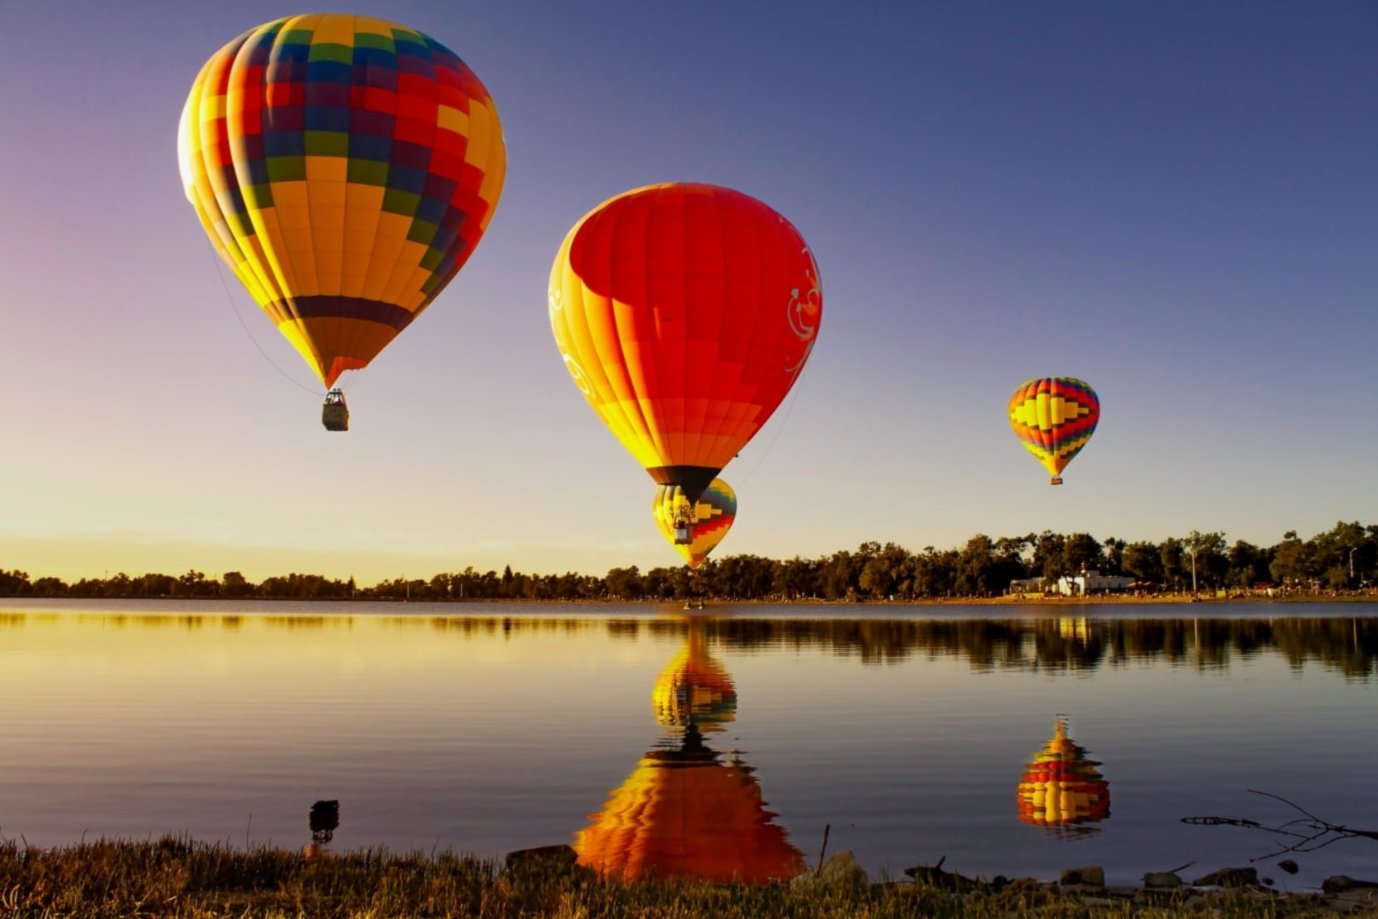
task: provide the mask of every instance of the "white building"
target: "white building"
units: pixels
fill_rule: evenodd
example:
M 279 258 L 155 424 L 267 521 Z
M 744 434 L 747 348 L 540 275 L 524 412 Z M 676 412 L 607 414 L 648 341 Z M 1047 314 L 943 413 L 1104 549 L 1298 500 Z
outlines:
M 1135 579 L 1131 577 L 1102 575 L 1097 570 L 1085 571 L 1074 577 L 1062 576 L 1057 581 L 1058 593 L 1067 596 L 1082 596 L 1094 593 L 1105 593 L 1127 590 L 1135 583 Z

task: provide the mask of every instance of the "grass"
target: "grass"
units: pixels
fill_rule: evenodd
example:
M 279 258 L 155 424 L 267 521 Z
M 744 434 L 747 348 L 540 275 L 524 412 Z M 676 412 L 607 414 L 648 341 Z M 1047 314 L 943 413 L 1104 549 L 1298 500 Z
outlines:
M 755 887 L 666 882 L 621 883 L 557 861 L 538 861 L 506 867 L 498 862 L 451 854 L 401 854 L 373 848 L 308 860 L 296 851 L 262 848 L 241 850 L 174 837 L 148 842 L 98 841 L 47 850 L 0 841 L 0 917 L 23 919 L 157 917 L 161 919 L 277 919 L 281 917 L 441 917 L 588 919 L 679 919 L 887 919 L 891 917 L 1088 917 L 1196 915 L 1213 919 L 1332 916 L 1319 899 L 1220 894 L 1153 904 L 1082 900 L 1030 881 L 962 893 L 917 883 L 831 883 L 805 877 L 793 883 Z

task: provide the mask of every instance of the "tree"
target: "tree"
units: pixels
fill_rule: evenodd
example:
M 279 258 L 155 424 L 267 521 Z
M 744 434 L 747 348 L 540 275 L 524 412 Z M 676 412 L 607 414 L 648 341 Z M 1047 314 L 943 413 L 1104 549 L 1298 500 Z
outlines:
M 1237 540 L 1226 555 L 1227 567 L 1226 584 L 1243 589 L 1248 589 L 1259 583 L 1267 582 L 1270 578 L 1268 567 L 1271 557 L 1270 553 L 1243 540 Z
M 1284 536 L 1283 541 L 1273 548 L 1273 560 L 1270 565 L 1270 572 L 1274 580 L 1284 584 L 1293 586 L 1309 583 L 1316 573 L 1308 546 L 1298 538 L 1296 531 L 1288 531 Z
M 806 560 L 797 555 L 790 559 L 776 564 L 773 582 L 773 588 L 787 600 L 816 596 L 818 592 L 817 581 L 818 562 Z
M 1063 563 L 1068 574 L 1082 571 L 1103 570 L 1103 547 L 1098 541 L 1088 533 L 1074 533 L 1066 539 L 1063 551 Z
M 29 593 L 31 587 L 28 573 L 18 570 L 11 571 L 0 569 L 0 596 L 21 596 Z
M 876 555 L 866 561 L 859 575 L 858 587 L 874 599 L 884 599 L 893 594 L 897 578 L 891 559 L 883 555 Z
M 1225 538 L 1222 532 L 1203 533 L 1193 530 L 1183 544 L 1190 556 L 1188 571 L 1195 571 L 1195 582 L 1207 584 L 1213 587 L 1223 583 L 1228 564 L 1225 555 Z
M 997 586 L 994 582 L 994 542 L 987 536 L 979 534 L 970 539 L 958 555 L 955 574 L 955 586 L 957 593 L 965 595 L 987 595 L 996 589 L 1002 590 L 1008 585 L 1008 581 Z
M 1037 538 L 1034 544 L 1032 571 L 1047 580 L 1054 580 L 1067 573 L 1068 569 L 1065 557 L 1065 548 L 1066 540 L 1064 536 L 1044 530 Z
M 1151 542 L 1137 541 L 1124 546 L 1121 558 L 1121 569 L 1143 583 L 1161 584 L 1164 580 L 1164 570 L 1160 551 L 1158 547 Z
M 232 571 L 222 574 L 222 589 L 225 596 L 233 598 L 243 598 L 253 594 L 255 586 L 245 578 L 243 574 L 237 571 Z
M 1184 568 L 1183 557 L 1184 546 L 1179 540 L 1169 537 L 1160 544 L 1159 551 L 1164 583 L 1169 585 L 1178 590 L 1181 586 L 1184 574 L 1189 574 Z
M 611 568 L 604 579 L 604 583 L 609 593 L 620 599 L 629 600 L 640 598 L 643 594 L 638 566 L 632 566 L 628 568 Z

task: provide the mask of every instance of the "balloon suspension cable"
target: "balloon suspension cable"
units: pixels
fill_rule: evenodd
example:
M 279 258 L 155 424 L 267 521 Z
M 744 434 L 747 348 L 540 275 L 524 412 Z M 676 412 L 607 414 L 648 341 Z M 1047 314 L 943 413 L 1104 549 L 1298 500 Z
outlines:
M 798 377 L 786 397 L 783 414 L 778 417 L 778 422 L 773 434 L 760 455 L 750 469 L 737 482 L 738 487 L 748 482 L 758 469 L 773 447 L 776 441 L 785 427 L 805 376 L 808 372 L 807 364 L 800 371 Z
M 225 279 L 223 272 L 223 262 L 207 239 L 207 244 L 214 262 L 225 293 L 228 306 L 246 335 L 261 355 L 277 372 L 294 385 L 301 389 L 314 394 L 320 394 L 316 389 L 303 385 L 280 367 L 264 349 L 253 335 L 241 315 L 235 304 L 231 290 Z

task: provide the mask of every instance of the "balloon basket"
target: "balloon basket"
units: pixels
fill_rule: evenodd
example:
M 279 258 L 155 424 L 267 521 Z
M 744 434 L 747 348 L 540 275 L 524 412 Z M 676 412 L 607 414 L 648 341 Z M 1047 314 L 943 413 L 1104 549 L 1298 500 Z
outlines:
M 348 431 L 349 412 L 343 394 L 340 390 L 334 389 L 327 393 L 326 399 L 322 411 L 322 425 L 329 431 Z

